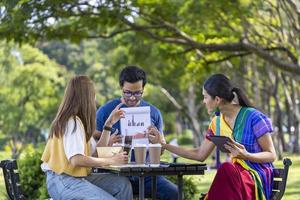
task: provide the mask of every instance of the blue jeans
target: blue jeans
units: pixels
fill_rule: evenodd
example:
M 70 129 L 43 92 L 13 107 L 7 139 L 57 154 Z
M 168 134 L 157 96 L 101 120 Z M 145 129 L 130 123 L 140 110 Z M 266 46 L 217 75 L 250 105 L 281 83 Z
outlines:
M 162 176 L 157 176 L 157 187 L 156 198 L 162 200 L 177 200 L 178 198 L 178 187 L 174 184 Z M 145 179 L 145 194 L 146 196 L 150 196 L 151 195 L 152 187 L 152 177 L 150 176 L 146 176 Z M 135 194 L 139 194 L 139 178 L 134 176 L 130 176 L 129 179 L 132 185 L 134 195 Z
M 55 200 L 71 200 L 75 199 L 86 200 L 123 200 L 130 200 L 133 198 L 131 185 L 126 177 L 117 176 L 112 174 L 93 174 L 83 178 L 74 177 L 64 174 L 57 174 L 52 171 L 47 171 L 47 187 L 49 195 Z

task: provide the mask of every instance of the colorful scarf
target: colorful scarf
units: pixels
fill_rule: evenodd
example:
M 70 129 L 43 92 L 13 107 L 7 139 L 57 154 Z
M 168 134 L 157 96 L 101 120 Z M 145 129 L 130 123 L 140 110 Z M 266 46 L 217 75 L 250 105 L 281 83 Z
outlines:
M 227 136 L 232 138 L 236 141 L 245 146 L 246 150 L 251 153 L 257 153 L 263 151 L 257 141 L 258 138 L 267 133 L 271 133 L 273 130 L 271 122 L 264 114 L 253 108 L 246 107 L 242 107 L 239 112 L 236 118 L 233 131 L 230 127 L 226 122 L 222 114 L 218 115 L 218 114 L 214 117 L 209 127 L 207 138 L 209 139 L 209 135 L 220 135 Z M 250 173 L 253 178 L 255 185 L 255 189 L 256 199 L 260 200 L 271 199 L 271 189 L 273 177 L 273 167 L 272 163 L 256 163 L 244 160 L 233 158 L 232 161 L 238 163 L 245 169 Z

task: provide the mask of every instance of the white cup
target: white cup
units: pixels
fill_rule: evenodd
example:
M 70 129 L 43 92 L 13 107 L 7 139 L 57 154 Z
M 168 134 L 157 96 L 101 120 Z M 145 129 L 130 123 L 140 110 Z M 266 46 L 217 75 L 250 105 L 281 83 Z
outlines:
M 136 164 L 145 164 L 146 156 L 147 146 L 144 144 L 135 144 L 134 147 L 134 152 Z
M 160 164 L 161 147 L 161 146 L 162 145 L 158 143 L 156 144 L 149 144 L 149 148 L 150 162 L 150 166 L 154 167 L 158 167 Z

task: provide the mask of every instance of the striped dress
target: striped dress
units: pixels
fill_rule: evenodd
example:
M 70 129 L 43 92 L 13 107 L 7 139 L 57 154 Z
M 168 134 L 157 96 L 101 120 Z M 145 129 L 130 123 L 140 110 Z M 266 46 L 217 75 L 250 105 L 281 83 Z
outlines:
M 232 138 L 239 143 L 245 146 L 246 150 L 251 153 L 257 153 L 263 151 L 258 142 L 258 138 L 264 135 L 264 134 L 273 132 L 272 124 L 269 118 L 259 111 L 253 108 L 247 107 L 242 107 L 239 112 L 235 121 L 234 127 L 233 131 L 230 127 L 226 122 L 222 114 L 219 116 L 215 116 L 210 123 L 206 138 L 209 139 L 209 136 L 214 135 L 222 135 L 227 136 Z M 233 163 L 238 163 L 251 174 L 255 185 L 255 193 L 256 199 L 270 199 L 271 197 L 273 174 L 273 163 L 257 163 L 246 160 L 237 159 L 233 158 Z

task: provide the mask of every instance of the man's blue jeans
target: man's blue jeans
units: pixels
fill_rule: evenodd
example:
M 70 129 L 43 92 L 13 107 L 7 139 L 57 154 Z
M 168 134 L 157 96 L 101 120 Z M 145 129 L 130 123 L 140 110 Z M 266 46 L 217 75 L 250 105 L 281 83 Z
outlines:
M 162 176 L 157 176 L 157 189 L 156 198 L 162 200 L 177 200 L 178 198 L 178 187 L 174 184 Z M 146 196 L 150 196 L 151 195 L 152 187 L 152 177 L 150 176 L 146 176 L 145 179 L 145 194 Z M 134 195 L 135 194 L 139 194 L 139 178 L 134 176 L 135 177 L 131 176 L 129 179 L 132 185 Z
M 118 176 L 111 174 L 95 174 L 82 178 L 73 177 L 65 174 L 57 174 L 49 170 L 47 173 L 47 187 L 49 195 L 55 200 L 69 200 L 73 199 L 88 200 L 130 200 L 133 198 L 132 192 L 131 185 L 127 177 Z

